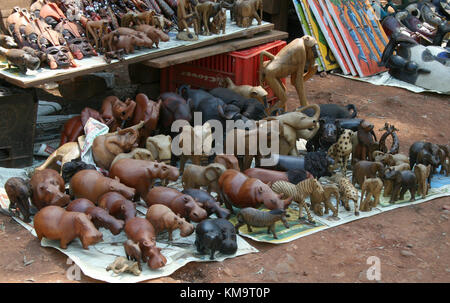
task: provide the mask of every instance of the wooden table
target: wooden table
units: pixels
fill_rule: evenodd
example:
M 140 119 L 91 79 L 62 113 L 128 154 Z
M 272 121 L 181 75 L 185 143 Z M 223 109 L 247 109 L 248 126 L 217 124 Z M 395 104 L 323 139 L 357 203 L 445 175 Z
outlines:
M 247 48 L 278 40 L 282 40 L 288 38 L 288 33 L 275 30 L 269 31 L 257 34 L 250 38 L 246 37 L 228 41 L 217 44 L 196 49 L 157 58 L 141 62 L 143 64 L 155 68 L 160 69 L 179 64 L 211 56 Z
M 239 28 L 235 25 L 229 25 L 230 32 L 224 35 L 216 35 L 212 37 L 208 37 L 196 42 L 175 42 L 175 34 L 171 33 L 171 41 L 164 43 L 160 43 L 160 49 L 140 50 L 133 54 L 127 55 L 123 61 L 114 60 L 109 65 L 100 57 L 93 57 L 84 59 L 77 62 L 81 65 L 75 68 L 71 68 L 64 70 L 56 70 L 52 71 L 46 68 L 41 72 L 36 73 L 36 75 L 29 75 L 25 76 L 12 74 L 8 72 L 0 70 L 0 77 L 17 86 L 24 88 L 36 87 L 49 82 L 58 82 L 84 75 L 102 71 L 109 67 L 114 67 L 151 60 L 176 54 L 187 57 L 186 53 L 199 48 L 212 45 L 216 46 L 223 42 L 237 39 L 244 40 L 259 34 L 273 30 L 274 25 L 263 21 L 263 24 L 258 26 L 255 25 L 247 29 Z M 245 43 L 247 47 L 257 45 L 258 41 L 266 41 L 268 40 L 252 40 L 254 44 Z M 208 53 L 204 57 L 214 55 L 214 53 Z

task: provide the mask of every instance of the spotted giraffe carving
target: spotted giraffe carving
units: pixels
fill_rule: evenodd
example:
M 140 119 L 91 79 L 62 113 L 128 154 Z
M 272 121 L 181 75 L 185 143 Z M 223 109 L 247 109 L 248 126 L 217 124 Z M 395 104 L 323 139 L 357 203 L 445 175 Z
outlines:
M 334 159 L 335 163 L 334 169 L 335 168 L 341 167 L 344 175 L 346 174 L 348 160 L 353 148 L 352 138 L 357 133 L 351 130 L 347 129 L 343 131 L 343 132 L 336 143 L 331 146 L 328 151 L 328 156 Z

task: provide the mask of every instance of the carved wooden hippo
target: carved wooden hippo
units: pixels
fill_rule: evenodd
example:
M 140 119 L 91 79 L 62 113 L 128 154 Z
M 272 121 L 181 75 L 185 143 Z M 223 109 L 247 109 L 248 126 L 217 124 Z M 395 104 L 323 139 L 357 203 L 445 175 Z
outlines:
M 220 204 L 212 195 L 205 191 L 200 189 L 185 189 L 181 192 L 189 195 L 201 205 L 201 207 L 205 209 L 208 215 L 215 214 L 219 218 L 228 218 L 232 215 L 229 210 L 220 206 Z
M 154 179 L 158 178 L 163 179 L 167 179 L 175 182 L 179 176 L 178 168 L 162 163 L 142 160 L 130 159 L 121 159 L 112 166 L 110 170 L 110 177 L 113 178 L 118 177 L 126 185 L 136 189 L 136 195 L 144 200 L 149 190 L 153 187 Z
M 169 241 L 172 241 L 172 232 L 176 229 L 180 229 L 180 234 L 182 237 L 186 237 L 190 235 L 194 232 L 194 228 L 192 224 L 188 223 L 185 219 L 180 217 L 173 212 L 170 208 L 164 205 L 160 204 L 156 204 L 151 206 L 148 210 L 146 215 L 146 219 L 152 224 L 155 229 L 157 234 L 167 230 L 169 235 Z
M 46 206 L 50 205 L 54 205 L 63 207 L 67 205 L 70 201 L 69 195 L 65 194 L 65 188 L 64 181 L 57 171 L 50 169 L 44 169 L 35 172 L 30 181 L 30 185 L 32 190 L 31 202 L 39 209 L 41 209 Z
M 108 192 L 100 197 L 98 201 L 98 206 L 108 211 L 110 215 L 118 219 L 123 220 L 126 222 L 132 218 L 136 217 L 136 207 L 134 203 L 119 193 L 115 192 Z
M 110 215 L 107 210 L 100 207 L 95 206 L 93 202 L 87 199 L 81 198 L 82 199 L 77 199 L 70 202 L 66 209 L 67 211 L 78 212 L 84 213 L 91 216 L 93 222 L 95 227 L 98 228 L 102 227 L 110 230 L 113 235 L 117 235 L 122 231 L 125 224 L 123 220 L 119 220 Z
M 167 262 L 166 258 L 161 254 L 161 249 L 157 247 L 155 242 L 156 238 L 155 230 L 151 223 L 144 218 L 135 217 L 135 218 L 129 220 L 125 225 L 125 232 L 128 238 L 139 246 L 142 256 L 142 261 L 147 262 L 149 267 L 152 269 L 156 269 L 164 266 Z
M 91 220 L 90 216 L 83 213 L 66 211 L 66 210 L 58 206 L 48 206 L 41 209 L 34 217 L 34 226 L 37 236 L 40 240 L 44 237 L 51 240 L 60 240 L 60 247 L 66 249 L 68 244 L 73 240 L 78 237 L 80 238 L 84 249 L 88 249 L 88 246 L 100 242 L 103 236 L 102 233 L 97 230 Z
M 135 196 L 136 190 L 125 185 L 120 182 L 119 180 L 105 177 L 99 172 L 94 170 L 82 170 L 75 174 L 72 178 L 70 182 L 70 188 L 72 193 L 75 198 L 85 198 L 97 204 L 98 199 L 104 194 L 108 192 L 118 192 L 126 198 L 131 199 Z
M 269 209 L 286 209 L 292 201 L 292 197 L 285 200 L 281 199 L 282 195 L 277 195 L 268 185 L 263 183 L 261 180 L 254 178 L 250 178 L 239 171 L 230 169 L 223 173 L 219 180 L 219 184 L 221 191 L 222 199 L 225 203 L 228 209 L 232 210 L 233 205 L 240 208 L 249 207 L 257 208 L 262 204 Z
M 171 209 L 174 213 L 184 218 L 188 221 L 200 222 L 207 218 L 207 212 L 190 196 L 182 193 L 175 189 L 164 187 L 155 187 L 149 191 L 145 199 L 146 202 L 149 207 L 156 204 L 161 204 L 165 205 Z

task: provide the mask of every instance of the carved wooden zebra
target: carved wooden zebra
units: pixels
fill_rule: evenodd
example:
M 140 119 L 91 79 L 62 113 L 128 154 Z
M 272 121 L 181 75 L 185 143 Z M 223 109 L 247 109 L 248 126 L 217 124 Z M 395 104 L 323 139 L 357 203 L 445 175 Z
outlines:
M 323 195 L 324 191 L 322 185 L 316 179 L 310 178 L 300 182 L 296 185 L 293 184 L 286 181 L 277 181 L 272 184 L 272 190 L 279 194 L 281 193 L 289 197 L 293 197 L 293 200 L 299 204 L 299 220 L 302 216 L 302 210 L 304 207 L 307 214 L 308 219 L 311 223 L 315 223 L 310 213 L 310 211 L 304 200 L 314 192 L 318 192 L 319 194 Z

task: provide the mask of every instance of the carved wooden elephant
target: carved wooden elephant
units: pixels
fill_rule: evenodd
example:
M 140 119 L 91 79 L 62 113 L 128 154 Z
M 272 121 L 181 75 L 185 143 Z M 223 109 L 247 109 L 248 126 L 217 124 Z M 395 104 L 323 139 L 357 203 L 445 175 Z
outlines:
M 385 179 L 393 181 L 393 190 L 391 196 L 390 203 L 395 203 L 398 199 L 402 200 L 404 199 L 404 195 L 409 189 L 411 197 L 410 201 L 412 202 L 415 201 L 415 196 L 417 184 L 417 179 L 413 171 L 408 170 L 402 171 L 394 171 L 396 170 L 385 173 Z
M 296 111 L 280 115 L 274 118 L 281 122 L 280 128 L 282 128 L 283 136 L 289 146 L 289 152 L 283 154 L 288 155 L 298 156 L 298 151 L 296 147 L 296 143 L 299 138 L 303 139 L 308 140 L 314 136 L 320 128 L 319 118 L 320 114 L 320 107 L 315 104 L 306 106 Z M 315 114 L 311 117 L 301 112 L 310 108 L 312 108 L 315 110 Z M 280 153 L 281 155 L 281 148 Z
M 118 154 L 130 152 L 134 147 L 137 147 L 138 137 L 139 139 L 138 132 L 135 128 L 127 128 L 114 133 L 110 133 L 96 137 L 93 142 L 92 151 L 94 160 L 98 167 L 109 170 L 110 166 L 114 159 Z M 139 124 L 142 128 L 143 123 Z
M 418 188 L 418 194 L 422 196 L 423 199 L 425 199 L 428 192 L 429 187 L 428 178 L 431 173 L 431 165 L 416 164 L 414 168 L 414 172 L 416 176 L 417 180 Z
M 199 27 L 201 32 L 204 27 L 203 34 L 208 36 L 211 35 L 210 27 L 211 21 L 210 23 L 210 19 L 217 15 L 221 10 L 222 8 L 226 6 L 226 3 L 222 1 L 218 3 L 208 1 L 202 3 L 198 3 L 195 7 L 195 12 L 197 13 L 199 20 Z
M 291 149 L 288 143 L 283 136 L 283 130 L 282 123 L 276 125 L 277 120 L 266 121 L 268 120 L 262 120 L 257 123 L 255 128 L 249 130 L 237 129 L 230 130 L 226 135 L 225 146 L 226 152 L 229 154 L 233 153 L 234 155 L 238 157 L 239 165 L 242 172 L 250 167 L 254 156 L 259 161 L 260 157 L 269 156 L 261 149 L 265 144 L 260 140 L 266 140 L 266 144 L 267 152 L 273 152 L 270 143 L 277 144 L 276 140 L 278 140 L 279 146 L 279 150 L 274 153 L 286 152 Z
M 205 123 L 205 124 L 201 126 L 197 125 L 193 127 L 189 125 L 183 126 L 182 131 L 179 137 L 179 146 L 182 151 L 180 162 L 180 172 L 184 172 L 185 163 L 189 159 L 196 165 L 201 165 L 202 158 L 209 155 L 212 149 L 212 131 L 211 127 L 209 123 Z
M 385 174 L 390 172 L 394 170 L 398 171 L 402 171 L 409 170 L 409 163 L 401 163 L 401 164 L 393 166 L 388 167 L 384 169 L 383 175 L 384 187 L 383 197 L 387 197 L 391 195 L 393 188 L 393 181 L 391 180 L 385 179 L 384 176 Z
M 197 165 L 192 164 L 187 166 L 183 174 L 182 179 L 184 189 L 194 188 L 198 189 L 203 186 L 207 187 L 207 190 L 209 193 L 214 192 L 219 193 L 219 188 L 218 181 L 220 177 L 226 170 L 226 169 L 222 164 L 213 163 L 205 167 Z
M 146 141 L 146 149 L 149 150 L 155 160 L 162 162 L 166 162 L 170 161 L 172 153 L 171 152 L 171 148 L 172 140 L 170 136 L 168 135 L 156 135 L 158 136 L 148 137 Z
M 353 185 L 357 184 L 361 187 L 363 183 L 365 178 L 369 178 L 382 177 L 384 174 L 384 167 L 383 163 L 379 162 L 366 161 L 364 160 L 365 161 L 360 161 L 356 163 L 353 167 L 352 182 Z
M 153 161 L 155 160 L 152 153 L 147 149 L 141 148 L 136 148 L 131 151 L 132 152 L 127 153 L 123 153 L 119 154 L 116 156 L 111 164 L 111 168 L 114 164 L 114 163 L 121 159 L 133 159 L 144 160 Z
M 240 27 L 249 27 L 252 25 L 253 19 L 257 19 L 258 25 L 261 25 L 263 12 L 263 5 L 262 0 L 252 0 L 242 1 L 236 0 L 234 8 L 234 12 L 236 20 L 236 24 Z
M 371 211 L 374 206 L 375 208 L 379 204 L 381 192 L 383 187 L 383 181 L 379 178 L 365 178 L 363 183 L 361 186 L 361 194 L 360 211 Z M 371 200 L 372 196 L 374 198 L 373 203 Z

